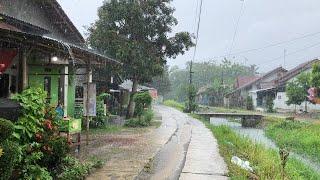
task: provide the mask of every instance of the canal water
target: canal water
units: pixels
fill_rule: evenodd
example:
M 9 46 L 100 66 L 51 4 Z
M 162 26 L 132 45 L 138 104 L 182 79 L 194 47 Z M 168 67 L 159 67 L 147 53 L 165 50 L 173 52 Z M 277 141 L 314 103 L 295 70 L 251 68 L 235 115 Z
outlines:
M 224 125 L 229 127 L 235 132 L 241 135 L 250 139 L 256 143 L 261 144 L 268 148 L 276 150 L 280 150 L 279 149 L 275 143 L 270 139 L 266 136 L 264 130 L 259 128 L 246 128 L 242 127 L 240 121 L 238 122 L 234 121 L 230 121 L 224 118 L 210 118 L 210 123 L 216 126 L 219 126 Z M 314 170 L 318 172 L 320 172 L 320 164 L 311 160 L 311 159 L 305 156 L 296 153 L 290 152 L 291 157 L 293 157 L 299 160 Z

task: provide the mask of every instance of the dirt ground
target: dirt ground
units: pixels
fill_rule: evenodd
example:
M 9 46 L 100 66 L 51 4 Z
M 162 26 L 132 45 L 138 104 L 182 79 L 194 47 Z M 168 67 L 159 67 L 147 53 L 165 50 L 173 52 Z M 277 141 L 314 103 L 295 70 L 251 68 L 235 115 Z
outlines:
M 145 128 L 128 128 L 118 127 L 116 131 L 111 131 L 111 132 L 102 130 L 90 132 L 89 141 L 89 145 L 86 147 L 86 138 L 85 133 L 82 133 L 81 138 L 82 139 L 80 151 L 77 154 L 76 150 L 73 154 L 82 161 L 92 158 L 97 158 L 106 163 L 101 169 L 98 169 L 86 178 L 90 180 L 125 179 L 134 179 L 160 148 L 166 141 L 158 142 L 156 138 L 157 133 L 161 128 L 159 126 L 161 117 L 159 117 L 156 113 L 155 118 L 156 123 L 153 126 Z M 172 132 L 168 132 L 166 137 L 162 140 L 168 139 Z

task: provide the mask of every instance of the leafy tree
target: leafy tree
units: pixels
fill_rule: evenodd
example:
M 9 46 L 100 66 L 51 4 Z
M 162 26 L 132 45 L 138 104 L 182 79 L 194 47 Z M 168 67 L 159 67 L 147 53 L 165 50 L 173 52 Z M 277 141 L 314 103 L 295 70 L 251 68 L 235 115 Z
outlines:
M 134 0 L 129 1 L 125 0 L 112 0 L 104 1 L 102 8 L 101 6 L 98 13 L 99 19 L 89 29 L 89 44 L 93 47 L 122 61 L 124 65 L 123 66 L 122 74 L 124 78 L 129 79 L 133 81 L 132 94 L 129 101 L 127 117 L 132 117 L 134 112 L 133 100 L 133 96 L 136 92 L 138 83 L 150 82 L 153 77 L 161 74 L 166 63 L 166 58 L 175 58 L 178 54 L 182 54 L 191 47 L 193 46 L 192 39 L 188 32 L 180 32 L 171 37 L 168 36 L 172 31 L 172 27 L 177 25 L 177 19 L 173 16 L 174 10 L 170 5 L 171 0 L 156 1 Z
M 197 91 L 196 90 L 192 83 L 191 85 L 189 85 L 188 89 L 187 93 L 188 91 L 188 99 L 185 106 L 184 112 L 190 113 L 196 111 L 198 108 L 198 106 L 195 101 Z
M 313 87 L 315 87 L 319 88 L 320 86 L 320 63 L 315 63 L 313 66 L 311 74 L 310 78 L 311 77 L 310 85 Z
M 295 112 L 296 110 L 296 105 L 301 105 L 305 100 L 305 96 L 306 92 L 304 88 L 299 82 L 298 80 L 294 80 L 290 82 L 289 82 L 286 87 L 286 95 L 287 93 L 288 101 L 285 103 L 288 105 L 295 105 Z
M 267 112 L 269 113 L 273 113 L 274 111 L 274 97 L 272 95 L 268 95 L 266 100 L 266 104 Z
M 254 65 L 250 66 L 246 66 L 242 64 L 236 63 L 230 61 L 225 59 L 220 63 L 213 60 L 204 62 L 197 63 L 193 63 L 193 80 L 196 91 L 197 91 L 202 87 L 206 86 L 210 87 L 206 93 L 213 98 L 214 102 L 211 103 L 217 105 L 219 104 L 222 105 L 224 95 L 232 90 L 236 77 L 241 76 L 253 76 L 257 74 L 257 69 Z M 187 98 L 188 81 L 189 73 L 189 62 L 186 67 L 187 68 L 180 69 L 176 67 L 172 67 L 169 72 L 169 77 L 171 84 L 171 89 L 169 93 L 164 97 L 167 99 L 173 99 L 177 101 L 182 102 Z
M 171 86 L 171 83 L 169 77 L 169 73 L 168 71 L 169 67 L 167 66 L 166 65 L 162 74 L 153 78 L 152 81 L 151 86 L 157 89 L 158 93 L 163 96 L 167 94 L 170 90 Z
M 299 84 L 299 85 L 303 87 L 304 91 L 304 93 L 300 95 L 306 98 L 305 99 L 304 101 L 305 103 L 305 112 L 309 111 L 308 110 L 308 100 L 309 102 L 308 97 L 308 89 L 312 88 L 311 87 L 311 78 L 310 78 L 312 74 L 313 73 L 305 72 L 303 73 L 302 73 L 297 77 L 297 81 Z

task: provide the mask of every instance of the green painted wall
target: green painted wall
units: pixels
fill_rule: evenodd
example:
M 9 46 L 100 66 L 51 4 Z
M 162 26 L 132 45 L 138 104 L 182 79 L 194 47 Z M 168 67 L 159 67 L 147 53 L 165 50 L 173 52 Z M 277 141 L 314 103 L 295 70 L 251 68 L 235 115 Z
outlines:
M 45 72 L 45 68 L 44 67 L 36 66 L 29 66 L 29 86 L 32 87 L 39 87 L 44 88 L 44 78 L 47 77 L 51 77 L 51 99 L 50 104 L 55 105 L 59 104 L 58 103 L 58 92 L 59 80 L 59 76 L 57 75 L 33 75 L 36 74 L 49 74 L 48 72 Z M 50 74 L 55 74 L 59 74 L 59 68 L 52 68 Z
M 33 75 L 36 74 L 44 74 L 44 73 L 48 74 L 50 73 L 46 72 L 44 67 L 36 66 L 32 66 L 30 67 L 29 68 L 29 86 L 32 87 L 39 87 L 44 88 L 44 78 L 47 77 L 51 77 L 51 97 L 50 104 L 54 106 L 58 105 L 58 97 L 59 77 L 61 76 L 55 74 L 60 74 L 59 73 L 59 70 L 63 68 L 62 67 L 58 68 L 59 67 L 52 68 L 50 74 L 54 74 L 56 75 Z M 75 80 L 74 75 L 70 77 L 69 78 L 68 99 L 68 105 L 67 110 L 68 116 L 73 117 L 74 117 L 75 96 Z

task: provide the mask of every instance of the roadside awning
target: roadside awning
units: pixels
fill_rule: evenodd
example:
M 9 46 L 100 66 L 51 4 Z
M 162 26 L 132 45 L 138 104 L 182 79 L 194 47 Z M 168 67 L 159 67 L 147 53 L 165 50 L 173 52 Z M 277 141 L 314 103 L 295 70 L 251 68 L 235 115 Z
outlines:
M 38 35 L 30 34 L 27 33 L 14 31 L 6 29 L 0 29 L 0 41 L 17 44 L 18 45 L 22 45 L 39 48 L 49 51 L 55 50 L 70 56 L 71 58 L 85 61 L 89 61 L 93 64 L 98 63 L 109 63 L 117 65 L 123 65 L 119 61 L 99 53 L 94 50 L 69 43 L 59 40 L 51 38 Z
M 251 93 L 258 93 L 259 92 L 272 91 L 277 89 L 274 87 L 270 88 L 268 88 L 255 90 L 253 91 L 248 91 Z

